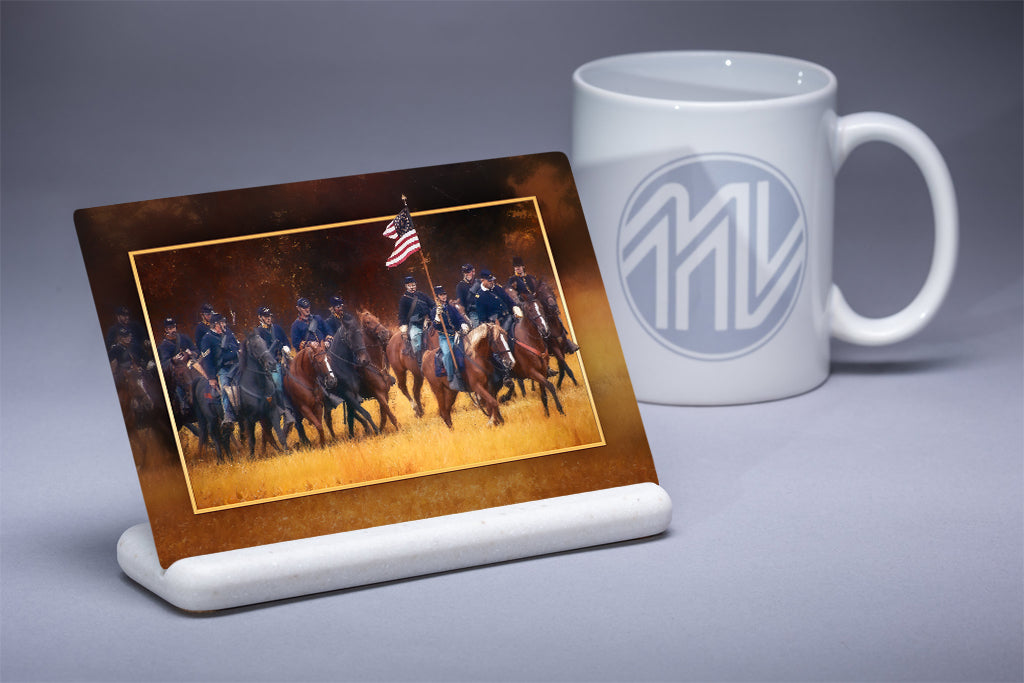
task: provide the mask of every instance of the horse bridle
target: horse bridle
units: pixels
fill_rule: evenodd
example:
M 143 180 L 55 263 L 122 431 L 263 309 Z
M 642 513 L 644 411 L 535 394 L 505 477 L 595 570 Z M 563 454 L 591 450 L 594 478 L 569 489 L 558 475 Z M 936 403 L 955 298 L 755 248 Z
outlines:
M 508 342 L 508 338 L 503 333 L 499 325 L 494 325 L 488 332 L 489 349 L 495 356 L 507 355 L 509 360 L 509 364 L 505 365 L 506 369 L 511 369 L 515 364 L 515 360 L 513 352 Z M 505 350 L 495 349 L 496 335 L 500 341 Z
M 249 357 L 249 359 L 254 361 L 260 366 L 252 371 L 256 374 L 263 376 L 267 383 L 272 388 L 271 395 L 276 388 L 273 381 L 272 374 L 272 370 L 267 370 L 268 364 L 264 359 L 269 358 L 272 366 L 276 362 L 264 343 L 262 353 L 257 354 L 252 347 L 252 341 L 257 337 L 255 336 L 248 339 L 245 346 L 245 352 Z M 241 382 L 240 376 L 237 385 L 239 390 L 255 398 L 264 399 L 268 397 L 254 392 L 246 388 Z M 247 369 L 249 365 L 247 362 Z
M 534 324 L 543 338 L 546 339 L 550 336 L 551 332 L 540 303 L 536 298 L 525 304 L 526 310 L 531 311 L 534 315 L 526 315 Z

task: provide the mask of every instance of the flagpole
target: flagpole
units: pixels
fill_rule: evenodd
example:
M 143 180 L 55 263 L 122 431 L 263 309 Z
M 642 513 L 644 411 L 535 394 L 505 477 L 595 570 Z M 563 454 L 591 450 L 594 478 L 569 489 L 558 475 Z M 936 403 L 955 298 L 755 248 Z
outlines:
M 436 295 L 425 256 L 425 250 L 423 245 L 423 241 L 420 237 L 420 246 L 419 251 L 424 270 L 428 283 L 431 299 Z M 452 342 L 448 332 L 447 327 L 444 323 L 444 317 L 441 316 L 440 326 L 449 347 L 450 353 L 454 354 Z M 407 198 L 403 193 L 402 198 L 404 207 L 408 210 Z

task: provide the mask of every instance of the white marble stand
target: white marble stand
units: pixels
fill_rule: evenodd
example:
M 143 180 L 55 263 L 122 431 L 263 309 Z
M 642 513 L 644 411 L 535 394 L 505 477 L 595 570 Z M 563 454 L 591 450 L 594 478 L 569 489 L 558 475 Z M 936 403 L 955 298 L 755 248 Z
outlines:
M 507 506 L 186 558 L 173 563 L 167 570 L 160 568 L 149 524 L 139 524 L 125 531 L 118 542 L 117 557 L 122 570 L 131 578 L 180 609 L 191 611 L 210 611 L 393 580 L 655 535 L 667 529 L 671 516 L 671 502 L 666 492 L 656 484 L 645 483 Z

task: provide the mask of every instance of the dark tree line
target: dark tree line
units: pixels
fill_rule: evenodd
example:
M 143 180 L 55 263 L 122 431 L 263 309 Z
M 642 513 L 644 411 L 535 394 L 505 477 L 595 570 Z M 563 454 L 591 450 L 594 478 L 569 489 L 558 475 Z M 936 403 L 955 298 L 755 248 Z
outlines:
M 389 269 L 384 264 L 395 244 L 382 235 L 388 220 L 323 229 L 303 230 L 286 234 L 222 242 L 135 255 L 135 262 L 143 294 L 157 340 L 162 334 L 162 320 L 169 316 L 179 320 L 179 330 L 191 334 L 200 306 L 206 302 L 230 318 L 234 311 L 236 332 L 255 325 L 257 308 L 269 305 L 286 331 L 295 317 L 295 302 L 300 296 L 310 298 L 314 312 L 326 313 L 330 296 L 339 295 L 345 299 L 348 310 L 369 309 L 390 325 L 397 325 L 397 306 L 404 276 L 412 274 L 424 291 L 428 287 L 421 256 L 418 252 L 398 267 Z M 444 285 L 453 296 L 463 262 L 493 271 L 503 285 L 512 272 L 511 259 L 516 255 L 523 257 L 531 273 L 552 282 L 553 274 L 541 226 L 532 201 L 510 203 L 416 216 L 416 207 L 410 206 L 433 283 Z

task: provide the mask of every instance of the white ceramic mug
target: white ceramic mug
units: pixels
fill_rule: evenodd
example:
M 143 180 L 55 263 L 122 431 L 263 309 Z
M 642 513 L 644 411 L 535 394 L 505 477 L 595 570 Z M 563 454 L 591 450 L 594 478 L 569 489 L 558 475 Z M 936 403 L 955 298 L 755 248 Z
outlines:
M 866 346 L 894 343 L 915 334 L 933 317 L 949 287 L 955 266 L 958 236 L 956 200 L 949 172 L 935 145 L 917 128 L 900 118 L 880 113 L 835 114 L 837 81 L 830 71 L 813 63 L 772 55 L 725 52 L 659 52 L 610 57 L 585 64 L 574 72 L 573 165 L 582 202 L 636 394 L 640 400 L 668 404 L 713 405 L 756 402 L 792 396 L 816 388 L 829 376 L 829 336 Z M 898 146 L 917 163 L 928 185 L 934 213 L 935 238 L 931 269 L 919 295 L 900 313 L 872 320 L 854 313 L 832 281 L 833 215 L 836 172 L 853 149 L 867 141 L 883 141 Z

